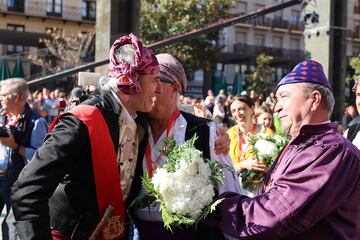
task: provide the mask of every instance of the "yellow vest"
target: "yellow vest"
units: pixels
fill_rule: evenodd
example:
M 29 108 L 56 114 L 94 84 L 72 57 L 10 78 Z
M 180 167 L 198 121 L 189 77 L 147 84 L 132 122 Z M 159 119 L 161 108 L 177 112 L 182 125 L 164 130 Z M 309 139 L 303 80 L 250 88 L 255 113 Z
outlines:
M 235 125 L 227 130 L 227 134 L 229 135 L 230 139 L 230 149 L 229 153 L 231 158 L 234 165 L 240 162 L 240 156 L 243 154 L 240 152 L 238 136 L 239 129 L 238 125 Z M 272 136 L 273 132 L 270 128 L 269 128 L 265 128 L 264 134 L 265 133 Z M 257 126 L 255 132 L 250 132 L 254 134 L 255 134 L 261 131 L 261 127 L 259 126 Z

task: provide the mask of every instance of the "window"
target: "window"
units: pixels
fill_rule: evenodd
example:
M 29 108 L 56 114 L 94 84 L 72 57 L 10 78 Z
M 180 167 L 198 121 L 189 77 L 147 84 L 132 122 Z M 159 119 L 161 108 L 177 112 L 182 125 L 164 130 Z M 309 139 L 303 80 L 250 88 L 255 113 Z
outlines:
M 353 45 L 352 50 L 352 56 L 357 56 L 355 57 L 359 56 L 360 52 L 360 45 Z
M 247 2 L 238 1 L 237 4 L 237 14 L 242 15 L 243 15 L 247 13 Z
M 94 0 L 93 1 L 89 0 L 83 0 L 81 9 L 82 19 L 87 20 L 95 21 L 96 17 L 96 1 Z
M 24 12 L 24 0 L 7 0 L 7 3 L 8 11 L 23 12 Z
M 354 13 L 356 14 L 360 14 L 360 0 L 354 0 Z
M 276 48 L 282 48 L 283 40 L 284 39 L 280 36 L 274 36 L 273 39 L 273 47 Z
M 246 42 L 247 34 L 244 32 L 236 32 L 235 38 L 235 42 L 237 43 L 241 43 L 245 44 L 247 41 Z
M 263 34 L 255 34 L 255 45 L 260 46 L 264 46 L 265 44 L 265 35 Z
M 300 49 L 300 43 L 299 39 L 294 38 L 290 38 L 290 49 L 296 49 L 296 50 Z
M 256 25 L 265 26 L 265 17 L 266 16 L 262 15 L 255 18 L 255 23 Z M 257 8 L 254 10 L 260 10 L 266 7 L 265 6 L 264 4 L 256 4 L 255 8 Z
M 47 0 L 47 5 L 46 7 L 47 11 L 47 15 L 50 16 L 57 16 L 61 17 L 62 15 L 62 0 Z
M 291 10 L 291 15 L 290 20 L 291 24 L 298 24 L 298 23 L 300 20 L 300 11 L 296 10 Z
M 24 46 L 20 45 L 15 45 L 10 44 L 6 45 L 6 54 L 8 55 L 16 53 L 20 53 L 24 52 Z M 7 26 L 7 30 L 16 31 L 24 32 L 24 26 L 22 25 L 8 24 Z
M 360 38 L 360 21 L 358 20 L 354 20 L 353 23 L 353 29 L 352 33 L 353 33 L 352 37 L 355 38 Z
M 277 11 L 273 13 L 273 19 L 278 20 L 282 20 L 283 16 L 283 11 Z

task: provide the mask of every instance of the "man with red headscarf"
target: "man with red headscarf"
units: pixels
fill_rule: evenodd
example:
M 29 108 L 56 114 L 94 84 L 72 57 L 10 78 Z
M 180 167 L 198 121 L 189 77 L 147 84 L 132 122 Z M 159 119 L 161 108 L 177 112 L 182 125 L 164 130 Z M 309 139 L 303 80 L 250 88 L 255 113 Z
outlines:
M 125 204 L 132 194 L 132 182 L 136 171 L 137 155 L 142 156 L 147 142 L 146 124 L 136 112 L 148 112 L 152 110 L 155 97 L 159 91 L 159 65 L 155 56 L 151 50 L 144 47 L 136 36 L 131 34 L 122 37 L 115 41 L 110 52 L 109 77 L 102 80 L 102 89 L 87 100 L 67 113 L 54 120 L 51 127 L 51 132 L 30 163 L 21 174 L 14 186 L 12 196 L 16 227 L 21 239 L 89 239 L 122 239 L 125 235 Z M 102 224 L 102 217 L 107 220 Z

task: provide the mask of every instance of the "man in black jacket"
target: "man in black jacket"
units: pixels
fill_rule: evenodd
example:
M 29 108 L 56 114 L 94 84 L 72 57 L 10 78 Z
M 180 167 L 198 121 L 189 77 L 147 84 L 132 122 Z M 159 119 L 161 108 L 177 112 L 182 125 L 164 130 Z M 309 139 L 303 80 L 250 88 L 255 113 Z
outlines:
M 16 220 L 16 227 L 22 239 L 87 239 L 90 235 L 103 239 L 123 239 L 125 235 L 125 206 L 131 192 L 132 179 L 134 178 L 137 156 L 143 154 L 147 138 L 144 123 L 137 111 L 148 112 L 152 110 L 155 97 L 159 92 L 159 68 L 157 60 L 151 50 L 144 47 L 135 35 L 131 34 L 122 37 L 115 41 L 110 52 L 109 77 L 104 85 L 103 90 L 96 94 L 55 121 L 50 128 L 54 128 L 35 155 L 30 164 L 26 166 L 14 186 L 12 197 L 14 203 L 13 207 Z M 106 211 L 111 213 L 104 226 L 98 224 Z M 96 230 L 97 225 L 101 231 Z

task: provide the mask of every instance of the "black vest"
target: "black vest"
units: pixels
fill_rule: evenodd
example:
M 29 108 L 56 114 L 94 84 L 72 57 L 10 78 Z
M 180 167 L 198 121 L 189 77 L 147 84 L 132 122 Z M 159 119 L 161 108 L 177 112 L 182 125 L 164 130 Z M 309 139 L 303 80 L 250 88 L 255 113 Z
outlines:
M 181 115 L 184 117 L 187 122 L 187 126 L 185 136 L 185 140 L 189 140 L 196 133 L 198 137 L 196 141 L 195 142 L 195 148 L 203 152 L 204 157 L 210 159 L 209 134 L 209 129 L 208 122 L 210 122 L 206 119 L 197 117 L 192 114 L 191 114 L 181 111 Z

